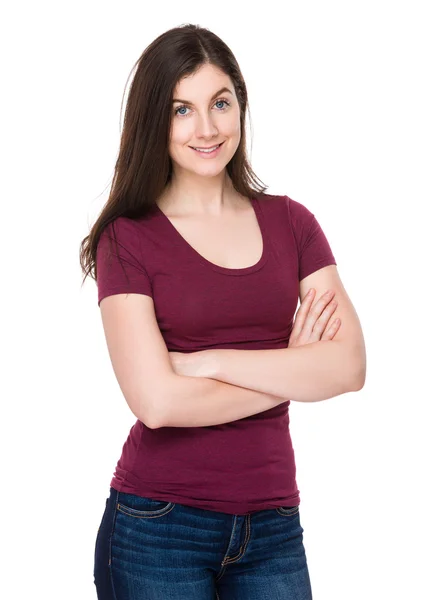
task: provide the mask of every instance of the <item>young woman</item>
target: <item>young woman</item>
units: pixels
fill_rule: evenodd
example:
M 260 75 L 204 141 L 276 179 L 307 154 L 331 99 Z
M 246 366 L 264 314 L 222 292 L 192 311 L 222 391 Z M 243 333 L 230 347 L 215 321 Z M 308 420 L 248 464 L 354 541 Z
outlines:
M 120 149 L 109 199 L 82 245 L 80 258 L 83 271 L 97 281 L 99 307 L 113 369 L 128 406 L 137 418 L 124 445 L 112 479 L 95 546 L 94 582 L 100 600 L 215 600 L 305 600 L 312 597 L 299 510 L 300 499 L 289 427 L 289 401 L 314 402 L 363 388 L 365 376 L 365 349 L 360 323 L 341 282 L 331 248 L 315 216 L 305 206 L 286 196 L 268 195 L 249 165 L 246 153 L 245 121 L 248 94 L 237 61 L 227 45 L 210 31 L 192 24 L 169 30 L 153 41 L 139 58 L 128 98 Z

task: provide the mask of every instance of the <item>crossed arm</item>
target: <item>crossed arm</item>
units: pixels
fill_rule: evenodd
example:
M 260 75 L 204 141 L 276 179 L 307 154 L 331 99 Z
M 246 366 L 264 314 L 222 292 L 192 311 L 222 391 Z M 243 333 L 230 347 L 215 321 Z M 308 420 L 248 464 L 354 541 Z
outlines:
M 186 374 L 215 379 L 227 383 L 296 401 L 309 402 L 324 400 L 347 392 L 360 390 L 364 385 L 366 373 L 366 351 L 361 326 L 357 314 L 339 277 L 336 265 L 328 265 L 300 281 L 300 297 L 302 302 L 310 287 L 316 288 L 316 299 L 328 289 L 335 291 L 335 299 L 339 304 L 333 316 L 341 319 L 341 326 L 333 340 L 320 341 L 297 347 L 268 350 L 225 350 L 215 349 L 182 355 L 187 370 Z

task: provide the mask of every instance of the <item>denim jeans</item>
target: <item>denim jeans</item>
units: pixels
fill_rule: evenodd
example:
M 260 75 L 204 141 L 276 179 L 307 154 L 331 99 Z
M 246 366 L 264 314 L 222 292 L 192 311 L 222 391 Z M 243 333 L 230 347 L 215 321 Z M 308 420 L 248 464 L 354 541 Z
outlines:
M 261 510 L 249 515 L 236 515 L 196 508 L 176 503 L 155 500 L 111 489 L 96 538 L 94 557 L 94 580 L 98 600 L 312 600 L 312 594 L 298 506 Z

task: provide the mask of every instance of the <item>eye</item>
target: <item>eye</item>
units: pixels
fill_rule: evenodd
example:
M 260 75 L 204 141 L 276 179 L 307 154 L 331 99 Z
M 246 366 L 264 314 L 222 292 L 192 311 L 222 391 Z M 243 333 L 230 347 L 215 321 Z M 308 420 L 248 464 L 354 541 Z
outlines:
M 175 114 L 179 114 L 181 116 L 185 116 L 185 115 L 178 112 L 179 111 L 183 109 L 187 109 L 188 107 L 184 105 L 183 105 L 179 107 L 175 110 Z
M 175 115 L 183 117 L 185 117 L 190 113 L 188 113 L 183 114 L 179 111 L 191 108 L 186 105 L 181 105 L 175 109 L 174 112 Z M 218 104 L 225 104 L 225 107 L 217 109 L 221 112 L 225 110 L 231 104 L 225 99 L 220 99 L 215 101 L 215 105 Z
M 217 100 L 216 104 L 227 104 L 228 107 L 230 105 L 228 104 L 230 103 L 226 102 L 226 100 Z

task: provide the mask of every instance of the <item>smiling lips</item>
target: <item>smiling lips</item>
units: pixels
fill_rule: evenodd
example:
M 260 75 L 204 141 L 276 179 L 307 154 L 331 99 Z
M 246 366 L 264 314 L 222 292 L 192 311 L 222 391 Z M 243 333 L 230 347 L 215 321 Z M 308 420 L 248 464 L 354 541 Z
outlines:
M 217 145 L 209 147 L 210 148 L 200 147 L 190 147 L 195 151 L 200 155 L 209 156 L 215 156 L 217 155 L 219 150 L 224 142 Z

